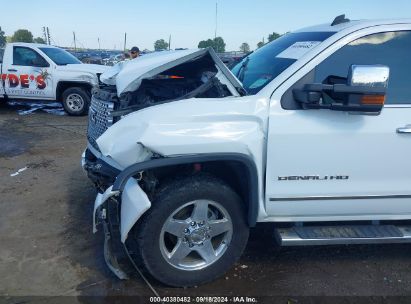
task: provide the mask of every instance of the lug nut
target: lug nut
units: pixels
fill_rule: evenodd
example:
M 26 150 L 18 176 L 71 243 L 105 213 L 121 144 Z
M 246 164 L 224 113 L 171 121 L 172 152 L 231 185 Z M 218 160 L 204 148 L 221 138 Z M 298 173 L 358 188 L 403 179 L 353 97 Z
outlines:
M 191 221 L 191 226 L 195 226 L 196 224 L 196 222 L 194 220 L 192 223 Z
M 184 231 L 184 233 L 187 233 L 185 234 L 189 233 L 189 229 L 187 228 L 185 228 Z

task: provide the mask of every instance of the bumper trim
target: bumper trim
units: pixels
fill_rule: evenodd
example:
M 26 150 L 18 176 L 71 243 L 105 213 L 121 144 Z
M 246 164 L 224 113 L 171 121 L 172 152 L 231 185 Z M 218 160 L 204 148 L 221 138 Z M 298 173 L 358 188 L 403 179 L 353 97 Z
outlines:
M 98 193 L 95 200 L 94 204 L 93 219 L 93 233 L 95 233 L 98 231 L 97 226 L 98 221 L 97 220 L 97 214 L 98 210 L 110 197 L 114 196 L 119 195 L 120 191 L 112 191 L 112 186 L 111 186 L 103 193 Z
M 102 222 L 104 229 L 105 240 L 104 241 L 104 258 L 106 263 L 109 268 L 118 278 L 122 280 L 126 280 L 129 279 L 129 278 L 125 271 L 122 270 L 119 264 L 117 259 L 113 253 L 112 242 L 112 237 L 111 232 L 109 228 L 109 224 L 104 220 Z

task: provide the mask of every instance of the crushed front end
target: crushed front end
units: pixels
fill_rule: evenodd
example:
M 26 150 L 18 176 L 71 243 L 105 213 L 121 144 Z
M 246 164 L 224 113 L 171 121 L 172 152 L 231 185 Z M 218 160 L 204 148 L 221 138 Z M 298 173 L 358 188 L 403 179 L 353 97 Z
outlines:
M 99 225 L 103 226 L 105 235 L 104 254 L 105 260 L 110 269 L 122 280 L 128 277 L 116 258 L 126 256 L 133 261 L 126 245 L 127 236 L 139 219 L 151 206 L 151 199 L 157 183 L 156 179 L 142 171 L 137 171 L 123 179 L 123 183 L 119 185 L 119 177 L 130 167 L 166 157 L 167 155 L 150 144 L 150 148 L 145 147 L 146 137 L 150 137 L 159 147 L 177 143 L 171 137 L 162 140 L 150 135 L 149 127 L 155 127 L 159 117 L 168 117 L 163 114 L 157 115 L 158 108 L 177 100 L 205 100 L 239 96 L 243 95 L 240 85 L 211 49 L 177 53 L 147 55 L 140 59 L 119 65 L 110 72 L 101 76 L 103 83 L 93 94 L 89 111 L 89 118 L 87 135 L 88 145 L 82 156 L 82 166 L 98 191 L 94 205 L 93 228 L 95 233 Z M 175 115 L 183 112 L 176 106 Z M 199 111 L 195 105 L 191 105 L 192 111 Z M 168 133 L 157 129 L 163 137 Z M 176 121 L 179 125 L 182 120 L 176 116 Z M 146 62 L 153 62 L 148 70 Z M 154 107 L 149 111 L 140 111 L 149 107 Z M 162 111 L 166 111 L 163 106 Z

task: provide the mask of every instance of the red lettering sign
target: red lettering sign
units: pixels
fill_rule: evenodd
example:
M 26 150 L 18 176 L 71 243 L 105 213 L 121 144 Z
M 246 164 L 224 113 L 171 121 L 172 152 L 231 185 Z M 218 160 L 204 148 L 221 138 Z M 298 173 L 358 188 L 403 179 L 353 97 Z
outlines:
M 0 78 L 3 82 L 4 81 L 8 80 L 9 86 L 11 88 L 15 88 L 19 86 L 20 84 L 21 88 L 29 88 L 30 86 L 30 81 L 35 81 L 36 83 L 36 88 L 42 90 L 46 88 L 47 84 L 42 75 L 38 75 L 36 78 L 34 75 L 22 74 L 18 76 L 14 74 L 0 74 Z
M 20 84 L 22 88 L 29 88 L 29 76 L 27 75 L 20 75 Z
M 44 89 L 46 87 L 46 83 L 41 75 L 39 75 L 36 77 L 37 87 L 39 89 Z
M 16 75 L 10 74 L 9 73 L 8 78 L 10 88 L 14 88 L 18 86 L 19 84 L 19 79 Z

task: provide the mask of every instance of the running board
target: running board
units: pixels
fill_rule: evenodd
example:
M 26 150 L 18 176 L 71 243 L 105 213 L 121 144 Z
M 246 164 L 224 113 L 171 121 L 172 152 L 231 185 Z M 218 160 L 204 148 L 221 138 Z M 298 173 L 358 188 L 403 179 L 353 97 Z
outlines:
M 377 225 L 346 225 L 342 226 L 299 226 L 288 228 L 275 228 L 274 235 L 280 246 L 318 245 L 356 244 L 398 243 L 411 243 L 411 226 Z

